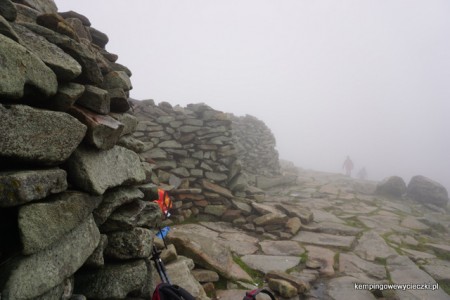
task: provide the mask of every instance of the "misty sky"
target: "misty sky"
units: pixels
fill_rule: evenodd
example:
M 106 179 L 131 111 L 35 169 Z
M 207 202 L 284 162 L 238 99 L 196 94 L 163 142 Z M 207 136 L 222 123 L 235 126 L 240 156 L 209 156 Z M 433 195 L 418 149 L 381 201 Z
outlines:
M 132 69 L 133 98 L 168 102 L 184 106 L 189 103 L 204 102 L 216 109 L 241 115 L 250 114 L 266 122 L 275 134 L 280 157 L 292 161 L 303 168 L 342 173 L 342 163 L 348 154 L 353 160 L 357 171 L 365 165 L 370 179 L 379 180 L 392 175 L 402 176 L 407 184 L 412 175 L 424 175 L 450 187 L 450 1 L 446 0 L 270 0 L 192 0 L 186 1 L 160 0 L 55 0 L 60 11 L 74 10 L 87 16 L 94 27 L 106 33 L 111 39 L 106 49 L 120 56 L 118 61 Z

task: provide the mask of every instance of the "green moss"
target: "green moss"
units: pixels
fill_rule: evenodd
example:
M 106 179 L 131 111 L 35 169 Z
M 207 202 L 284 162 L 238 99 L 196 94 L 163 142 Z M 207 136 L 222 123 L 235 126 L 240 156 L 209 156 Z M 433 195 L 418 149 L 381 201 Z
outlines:
M 308 259 L 308 252 L 306 251 L 300 255 L 300 262 L 301 264 L 305 264 Z
M 439 288 L 443 290 L 443 291 L 449 295 L 450 295 L 450 283 L 445 281 L 444 281 L 440 280 L 442 281 L 437 281 L 438 285 L 439 283 Z
M 248 274 L 258 286 L 262 286 L 262 285 L 264 282 L 264 274 L 256 270 L 252 269 L 247 265 L 243 262 L 241 258 L 235 255 L 233 255 L 233 259 L 237 265 L 238 264 L 245 272 L 249 273 Z
M 339 270 L 339 262 L 340 252 L 336 252 L 336 254 L 334 256 L 334 262 L 333 266 L 334 270 Z

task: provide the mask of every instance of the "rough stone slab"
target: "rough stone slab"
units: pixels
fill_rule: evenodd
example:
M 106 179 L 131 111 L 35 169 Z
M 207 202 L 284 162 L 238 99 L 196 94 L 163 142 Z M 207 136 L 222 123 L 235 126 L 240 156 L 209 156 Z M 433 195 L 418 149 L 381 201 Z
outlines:
M 132 85 L 130 79 L 127 74 L 123 71 L 112 71 L 110 72 L 104 76 L 104 80 L 101 86 L 103 88 L 108 90 L 118 88 L 125 90 L 123 91 L 128 91 L 132 89 Z
M 144 286 L 147 278 L 147 268 L 144 260 L 138 260 L 136 261 L 126 262 L 114 264 L 108 264 L 102 269 L 80 272 L 75 275 L 75 293 L 82 294 L 89 299 L 125 299 L 128 293 L 138 290 Z
M 298 277 L 281 271 L 270 271 L 265 275 L 265 279 L 267 280 L 274 279 L 282 280 L 288 282 L 296 288 L 298 294 L 303 294 L 311 289 L 309 283 Z
M 32 203 L 28 205 L 20 207 L 18 217 L 18 223 L 23 249 L 23 254 L 27 255 L 35 253 L 49 247 L 59 240 L 85 220 L 98 205 L 101 201 L 101 197 L 93 197 L 85 193 L 70 191 L 51 196 L 47 202 Z
M 86 132 L 86 126 L 68 114 L 37 109 L 22 105 L 0 105 L 0 128 L 2 128 L 2 141 L 0 144 L 0 157 L 29 162 L 42 165 L 53 165 L 60 164 L 67 159 L 83 139 Z
M 71 83 L 63 83 L 59 84 L 57 93 L 54 97 L 50 98 L 45 105 L 49 108 L 53 110 L 61 111 L 65 112 L 69 110 L 69 108 L 73 106 L 77 99 L 84 93 L 85 89 L 84 85 L 79 84 L 70 82 Z
M 318 233 L 302 231 L 292 238 L 292 240 L 299 241 L 307 244 L 311 244 L 323 246 L 350 248 L 356 238 L 352 236 L 341 236 L 322 233 Z
M 100 240 L 98 246 L 85 262 L 84 266 L 91 268 L 100 268 L 104 267 L 105 264 L 104 259 L 104 251 L 108 243 L 108 239 L 107 235 L 103 234 L 101 234 Z
M 448 261 L 437 259 L 432 259 L 434 260 L 430 260 L 427 264 L 423 265 L 422 266 L 425 271 L 432 276 L 435 280 L 442 281 L 449 283 L 450 283 L 450 262 Z
M 119 146 L 114 146 L 111 150 L 100 151 L 82 146 L 78 148 L 73 154 L 67 162 L 68 176 L 71 182 L 82 190 L 98 195 L 102 194 L 109 188 L 125 184 L 133 184 L 141 182 L 145 179 L 145 173 L 141 165 L 140 160 L 137 154 L 129 150 Z M 111 162 L 115 162 L 113 165 Z
M 205 300 L 209 299 L 206 294 L 202 286 L 193 276 L 190 269 L 190 265 L 194 264 L 191 259 L 180 257 L 180 258 L 166 265 L 168 275 L 171 280 L 172 284 L 176 284 L 182 287 L 188 291 L 192 295 L 197 299 L 201 300 Z
M 258 217 L 253 220 L 253 223 L 258 226 L 274 225 L 276 224 L 283 225 L 287 222 L 288 218 L 287 216 L 281 213 L 273 212 L 275 213 L 269 213 L 262 216 Z
M 276 207 L 280 209 L 284 212 L 291 217 L 298 217 L 304 225 L 311 223 L 314 219 L 314 215 L 313 214 L 309 209 L 302 207 L 298 205 L 291 205 L 282 203 L 280 204 L 276 204 Z
M 219 231 L 223 233 L 221 233 L 219 238 L 217 241 L 238 255 L 242 255 L 253 254 L 260 249 L 257 246 L 258 239 L 247 234 L 242 232 L 227 232 Z
M 98 245 L 100 238 L 100 234 L 91 215 L 87 220 L 66 235 L 50 249 L 28 256 L 17 258 L 7 266 L 2 267 L 0 277 L 5 279 L 5 283 L 1 292 L 2 299 L 29 299 L 41 295 L 63 282 L 63 280 L 75 273 L 92 253 Z
M 124 127 L 124 125 L 113 118 L 107 115 L 99 115 L 81 107 L 74 106 L 69 109 L 69 113 L 79 120 L 88 127 L 85 140 L 91 145 L 99 149 L 104 150 L 111 149 L 115 145 L 116 145 L 120 138 Z
M 96 113 L 105 115 L 110 112 L 110 99 L 108 91 L 104 90 L 92 85 L 85 85 L 85 91 L 81 97 L 75 103 L 86 108 Z
M 128 231 L 123 231 L 115 232 L 108 234 L 108 244 L 104 252 L 105 256 L 115 259 L 125 260 L 130 259 L 142 258 L 146 258 L 150 256 L 152 251 L 153 242 L 154 234 L 148 229 L 136 227 Z
M 257 270 L 265 274 L 271 271 L 285 271 L 289 269 L 294 267 L 300 263 L 300 257 L 294 256 L 281 256 L 259 255 L 246 255 L 241 257 L 242 261 L 247 264 L 251 268 Z
M 375 296 L 368 290 L 356 290 L 354 286 L 355 283 L 359 283 L 358 279 L 350 276 L 341 277 L 335 278 L 329 281 L 327 285 L 327 293 L 329 297 L 333 300 L 359 300 L 363 299 L 368 300 L 376 300 Z M 367 282 L 360 282 L 364 284 L 367 284 Z
M 30 7 L 18 3 L 14 3 L 17 13 L 16 20 L 14 20 L 18 23 L 24 23 L 22 22 L 29 23 L 35 23 L 38 15 L 40 14 L 38 10 L 33 9 Z
M 381 280 L 387 278 L 386 274 L 386 270 L 384 266 L 369 262 L 360 258 L 352 253 L 340 253 L 339 258 L 339 271 L 347 275 L 358 277 L 361 273 L 376 280 Z
M 302 227 L 302 230 L 309 231 L 324 233 L 342 235 L 356 235 L 364 230 L 365 229 L 349 226 L 341 223 L 327 222 L 321 222 L 319 223 L 313 223 Z
M 99 206 L 95 209 L 93 214 L 97 224 L 99 225 L 103 224 L 113 211 L 122 205 L 128 203 L 132 202 L 137 199 L 141 199 L 145 196 L 138 188 L 132 187 L 118 187 L 120 188 L 112 189 L 104 194 L 103 199 Z
M 393 256 L 387 259 L 387 266 L 392 282 L 398 284 L 435 284 L 436 282 L 430 275 L 423 271 L 413 262 L 407 256 L 400 256 Z M 450 296 L 441 289 L 433 290 L 422 290 L 411 289 L 403 291 L 401 290 L 396 290 L 396 296 L 400 299 L 431 299 L 442 300 L 450 298 Z
M 218 194 L 223 196 L 227 198 L 233 198 L 233 196 L 231 192 L 227 189 L 223 187 L 210 182 L 204 179 L 202 181 L 202 187 L 207 190 Z
M 66 172 L 62 169 L 54 168 L 56 169 L 18 171 L 4 172 L 0 172 L 0 207 L 8 207 L 23 204 L 35 200 L 42 199 L 51 194 L 59 193 L 65 191 L 67 188 Z
M 110 100 L 110 108 L 111 112 L 120 113 L 124 113 L 130 110 L 131 106 L 127 96 L 123 89 L 119 88 L 114 88 L 116 89 L 109 89 L 108 92 Z
M 14 41 L 18 43 L 20 43 L 20 39 L 19 37 L 10 24 L 1 14 L 0 17 L 0 34 L 1 34 L 12 39 Z M 1 6 L 2 4 L 0 1 L 0 9 L 1 11 Z
M 54 1 L 52 0 L 21 0 L 19 1 L 15 1 L 21 3 L 34 9 L 40 12 L 41 13 L 46 13 L 50 14 L 53 13 L 57 13 L 57 7 Z
M 209 236 L 205 236 L 192 232 L 184 232 L 173 229 L 168 234 L 167 239 L 169 242 L 174 244 L 179 254 L 187 256 L 193 259 L 195 263 L 203 267 L 204 268 L 213 270 L 217 272 L 222 276 L 228 279 L 235 280 L 240 280 L 248 282 L 252 281 L 251 277 L 233 261 L 230 251 L 226 248 L 213 240 Z
M 128 113 L 110 113 L 111 118 L 112 117 L 121 123 L 124 124 L 124 128 L 122 132 L 122 136 L 127 135 L 133 133 L 136 129 L 138 122 L 136 117 Z
M 354 252 L 356 254 L 360 257 L 367 260 L 372 261 L 378 258 L 385 259 L 392 255 L 397 255 L 397 252 L 392 248 L 388 246 L 383 238 L 374 231 L 366 232 L 359 238 L 358 243 L 355 247 Z
M 294 241 L 278 241 L 266 240 L 259 243 L 264 254 L 269 255 L 290 255 L 294 256 L 295 255 L 299 256 L 305 252 L 305 248 L 301 247 L 299 243 Z
M 97 63 L 96 56 L 92 47 L 77 42 L 69 37 L 39 25 L 29 23 L 25 24 L 22 24 L 34 32 L 46 38 L 50 42 L 58 46 L 75 59 L 82 67 L 82 73 L 78 78 L 94 84 L 100 84 L 103 80 L 103 76 Z
M 195 269 L 191 271 L 191 273 L 197 281 L 202 282 L 200 283 L 215 282 L 219 281 L 219 276 L 216 272 L 208 270 L 202 269 Z
M 424 244 L 427 246 L 437 253 L 443 255 L 449 255 L 450 253 L 450 245 L 439 244 L 427 243 L 428 244 Z
M 420 221 L 419 219 L 412 216 L 406 216 L 408 217 L 404 218 L 400 225 L 401 226 L 411 229 L 423 232 L 428 232 L 432 229 L 430 227 L 421 222 Z
M 29 51 L 25 48 L 4 35 L 0 35 L 0 55 L 2 58 L 2 68 L 0 68 L 0 78 L 3 78 L 0 82 L 0 96 L 11 99 L 18 99 L 23 97 L 24 93 L 24 88 L 26 84 L 34 87 L 46 97 L 54 95 L 57 90 L 57 81 L 55 73 L 48 67 L 34 54 Z
M 335 253 L 331 250 L 325 248 L 314 246 L 307 246 L 305 247 L 308 252 L 308 258 L 306 262 L 306 265 L 308 268 L 317 269 L 319 273 L 324 276 L 332 276 L 335 274 L 334 265 L 334 259 Z
M 56 75 L 59 80 L 64 81 L 71 81 L 80 75 L 82 71 L 80 64 L 74 59 L 60 48 L 49 42 L 43 37 L 38 35 L 32 31 L 25 27 L 17 24 L 13 24 L 15 31 L 21 39 L 21 44 L 41 59 Z
M 153 228 L 157 228 L 161 221 L 162 216 L 160 208 L 156 203 L 150 202 L 146 202 L 139 200 L 133 202 L 122 206 L 114 212 L 100 228 L 102 232 L 107 232 L 129 230 L 135 227 Z
M 13 3 L 9 0 L 2 0 L 0 6 L 0 15 L 1 15 L 7 20 L 11 22 L 14 22 L 17 16 L 17 11 Z

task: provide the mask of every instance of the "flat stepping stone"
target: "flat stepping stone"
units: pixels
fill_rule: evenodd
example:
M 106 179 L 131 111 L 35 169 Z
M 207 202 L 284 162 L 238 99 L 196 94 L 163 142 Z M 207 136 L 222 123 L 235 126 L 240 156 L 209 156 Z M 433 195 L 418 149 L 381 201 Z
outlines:
M 308 252 L 308 258 L 306 262 L 306 267 L 310 267 L 315 264 L 319 266 L 318 270 L 320 275 L 327 276 L 332 276 L 336 273 L 333 266 L 334 264 L 334 260 L 335 252 L 325 248 L 314 246 L 307 246 L 305 247 Z
M 434 259 L 429 262 L 430 263 L 422 266 L 425 271 L 432 276 L 435 280 L 440 281 L 450 282 L 450 262 L 448 261 L 438 259 Z
M 361 300 L 359 299 L 376 300 L 375 296 L 367 289 L 355 289 L 355 283 L 360 282 L 357 278 L 349 276 L 343 276 L 345 277 L 340 277 L 332 279 L 328 283 L 328 289 L 327 294 L 334 300 Z
M 246 264 L 251 268 L 259 271 L 265 274 L 271 271 L 285 271 L 296 266 L 300 263 L 300 257 L 296 256 L 282 256 L 260 255 L 246 255 L 241 257 L 242 261 Z
M 306 226 L 306 225 L 302 227 L 302 230 L 307 231 L 317 232 L 324 233 L 342 235 L 356 235 L 364 230 L 364 229 L 360 228 L 356 228 L 351 226 L 339 223 L 329 222 L 322 222 L 320 223 L 313 223 L 311 224 Z
M 304 253 L 305 249 L 301 247 L 299 243 L 295 241 L 277 241 L 267 240 L 259 243 L 264 254 L 269 255 L 300 255 Z
M 406 228 L 420 231 L 425 232 L 429 231 L 430 229 L 430 227 L 419 221 L 420 220 L 416 218 L 411 216 L 408 216 L 402 221 L 400 225 Z
M 436 256 L 432 254 L 424 252 L 414 250 L 410 249 L 402 248 L 401 250 L 411 259 L 416 262 L 420 260 L 425 260 L 432 259 L 436 258 Z
M 379 258 L 384 259 L 392 255 L 397 255 L 397 252 L 392 248 L 388 246 L 382 237 L 373 231 L 369 231 L 364 233 L 360 238 L 353 252 L 365 260 L 372 261 Z
M 322 222 L 329 222 L 340 223 L 344 224 L 345 222 L 333 214 L 322 210 L 312 209 L 311 210 L 314 216 L 314 221 L 319 223 Z
M 386 271 L 384 266 L 373 263 L 362 259 L 352 253 L 341 253 L 339 256 L 339 271 L 347 275 L 358 277 L 362 274 L 370 278 L 370 277 L 379 280 L 386 279 Z
M 449 255 L 450 253 L 450 245 L 436 244 L 430 243 L 426 243 L 428 244 L 424 244 L 434 250 L 437 253 L 443 255 Z
M 323 246 L 350 248 L 356 238 L 353 236 L 342 236 L 323 233 L 318 233 L 312 232 L 302 231 L 292 238 L 292 240 L 299 241 L 307 244 L 311 244 Z
M 218 242 L 228 248 L 233 252 L 241 256 L 244 255 L 253 254 L 260 249 L 257 245 L 259 241 L 258 239 L 247 234 L 238 232 L 233 233 L 229 232 L 227 233 L 223 233 L 219 235 Z
M 428 274 L 420 269 L 415 263 L 405 256 L 398 256 L 393 256 L 387 259 L 387 268 L 393 284 L 433 284 L 437 281 Z M 401 299 L 419 299 L 448 300 L 450 297 L 441 288 L 433 290 L 420 290 L 416 289 L 400 290 L 395 290 L 395 294 Z

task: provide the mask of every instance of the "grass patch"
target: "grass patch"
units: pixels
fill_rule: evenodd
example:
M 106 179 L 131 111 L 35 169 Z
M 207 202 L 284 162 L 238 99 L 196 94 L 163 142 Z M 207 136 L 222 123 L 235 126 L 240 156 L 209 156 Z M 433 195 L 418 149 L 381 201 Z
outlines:
M 235 255 L 233 255 L 233 259 L 235 263 L 239 265 L 244 271 L 248 273 L 249 276 L 253 279 L 254 283 L 261 287 L 264 282 L 264 274 L 256 270 L 252 269 L 247 265 L 243 262 L 241 258 Z
M 305 264 L 307 262 L 308 258 L 308 252 L 306 251 L 300 255 L 300 264 Z
M 439 283 L 439 288 L 443 290 L 443 291 L 449 295 L 450 295 L 450 283 L 445 281 L 444 281 L 440 280 L 442 281 L 437 281 L 438 285 Z
M 334 256 L 334 262 L 333 266 L 334 270 L 339 270 L 339 262 L 340 252 L 336 252 Z
M 374 261 L 375 263 L 385 266 L 387 265 L 387 260 L 386 258 L 376 257 Z

